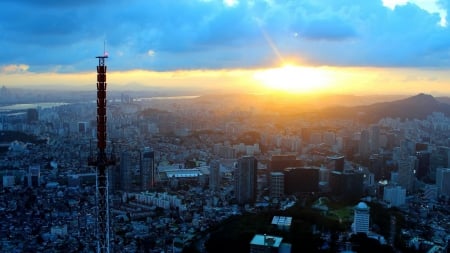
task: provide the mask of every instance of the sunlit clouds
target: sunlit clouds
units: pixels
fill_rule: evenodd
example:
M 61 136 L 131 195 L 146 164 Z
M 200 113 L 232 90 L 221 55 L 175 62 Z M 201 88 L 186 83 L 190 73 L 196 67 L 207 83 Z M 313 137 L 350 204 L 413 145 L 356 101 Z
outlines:
M 438 0 L 382 0 L 384 6 L 385 6 L 393 10 L 397 6 L 401 6 L 410 3 L 414 4 L 431 14 L 437 14 L 440 16 L 439 25 L 443 26 L 443 27 L 447 26 L 447 10 L 440 4 Z
M 238 4 L 239 4 L 238 0 L 223 0 L 224 4 L 229 7 L 233 7 L 237 5 Z
M 283 92 L 295 94 L 327 93 L 342 94 L 358 94 L 362 95 L 375 94 L 402 94 L 409 95 L 421 92 L 438 95 L 450 94 L 450 88 L 448 84 L 450 79 L 450 72 L 442 69 L 425 69 L 421 70 L 404 68 L 391 69 L 387 68 L 361 67 L 301 66 L 288 65 L 275 68 L 255 69 L 190 70 L 166 71 L 150 71 L 141 69 L 125 71 L 108 71 L 108 90 L 139 90 L 147 88 L 157 89 L 162 88 L 181 88 L 202 91 L 206 93 L 219 92 L 234 93 L 238 92 L 251 93 L 260 93 Z M 23 87 L 39 89 L 86 90 L 95 90 L 95 70 L 91 72 L 69 73 L 40 73 L 25 71 L 16 71 L 2 72 L 2 82 L 10 87 Z
M 4 74 L 17 73 L 21 73 L 26 72 L 29 68 L 29 66 L 24 64 L 9 64 L 11 65 L 6 65 L 1 67 L 0 69 L 0 73 Z
M 449 94 L 450 50 L 450 29 L 447 15 L 450 5 L 449 1 L 427 0 L 332 1 L 318 0 L 255 1 L 251 0 L 186 0 L 174 1 L 156 0 L 114 1 L 105 5 L 102 1 L 23 1 L 5 0 L 0 2 L 0 31 L 2 35 L 0 61 L 0 78 L 2 85 L 17 87 L 81 87 L 95 86 L 95 76 L 91 77 L 97 63 L 95 57 L 102 54 L 106 40 L 108 49 L 108 81 L 112 87 L 124 88 L 167 87 L 204 87 L 230 91 L 241 90 L 268 92 L 277 90 L 289 92 L 412 93 L 432 91 Z

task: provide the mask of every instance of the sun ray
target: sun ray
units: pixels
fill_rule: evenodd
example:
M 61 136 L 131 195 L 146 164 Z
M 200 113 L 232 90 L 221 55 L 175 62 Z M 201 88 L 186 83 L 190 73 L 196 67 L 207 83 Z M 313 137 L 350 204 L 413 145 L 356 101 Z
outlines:
M 332 73 L 323 68 L 317 67 L 307 67 L 290 65 L 286 65 L 282 67 L 258 71 L 254 74 L 253 78 L 261 83 L 270 90 L 282 91 L 296 93 L 311 93 L 323 91 L 330 86 L 332 79 Z

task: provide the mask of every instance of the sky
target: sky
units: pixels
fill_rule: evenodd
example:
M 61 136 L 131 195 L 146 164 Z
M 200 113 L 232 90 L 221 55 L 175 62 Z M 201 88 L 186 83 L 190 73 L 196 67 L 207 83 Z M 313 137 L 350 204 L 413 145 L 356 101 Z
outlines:
M 329 92 L 363 94 L 413 94 L 422 92 L 439 95 L 450 95 L 450 24 L 447 13 L 450 8 L 449 0 L 252 0 L 88 0 L 1 0 L 0 5 L 0 86 L 12 87 L 47 88 L 95 89 L 97 56 L 107 53 L 108 77 L 109 89 L 133 89 L 149 87 L 202 87 L 206 89 L 264 92 L 280 89 L 290 92 Z

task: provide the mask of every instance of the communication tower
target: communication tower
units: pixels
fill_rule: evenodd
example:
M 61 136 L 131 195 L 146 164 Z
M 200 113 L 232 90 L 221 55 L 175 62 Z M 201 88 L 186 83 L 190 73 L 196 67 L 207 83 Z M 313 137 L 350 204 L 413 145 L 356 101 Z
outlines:
M 106 75 L 107 67 L 105 63 L 106 58 L 108 58 L 106 53 L 102 56 L 97 56 L 99 62 L 97 68 L 97 144 L 98 152 L 96 157 L 89 157 L 89 165 L 96 166 L 97 170 L 96 174 L 97 174 L 96 194 L 97 198 L 97 237 L 98 241 L 97 248 L 97 252 L 102 253 L 110 253 L 110 231 L 109 208 L 108 183 L 108 166 L 115 164 L 115 159 L 112 154 L 109 159 L 106 154 L 106 140 L 107 136 L 106 129 L 107 118 L 106 113 L 106 102 L 107 104 L 106 93 L 107 86 L 106 79 Z

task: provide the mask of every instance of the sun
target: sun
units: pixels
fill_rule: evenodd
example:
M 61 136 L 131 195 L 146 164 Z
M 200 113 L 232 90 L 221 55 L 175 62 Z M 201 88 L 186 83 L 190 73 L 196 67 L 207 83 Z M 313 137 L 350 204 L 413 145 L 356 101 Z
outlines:
M 310 67 L 290 65 L 285 65 L 282 67 L 257 71 L 253 76 L 255 80 L 261 83 L 270 90 L 283 91 L 293 93 L 313 93 L 323 91 L 331 84 L 331 73 L 325 69 L 320 67 Z

